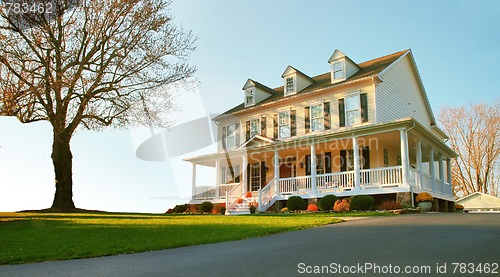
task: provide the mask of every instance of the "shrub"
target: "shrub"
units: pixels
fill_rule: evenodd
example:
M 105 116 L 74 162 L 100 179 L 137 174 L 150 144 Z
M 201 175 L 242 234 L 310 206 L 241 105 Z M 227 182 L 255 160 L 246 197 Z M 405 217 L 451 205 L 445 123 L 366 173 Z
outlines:
M 219 212 L 221 215 L 225 215 L 226 209 L 226 208 L 227 207 L 224 206 L 220 207 Z
M 459 204 L 456 204 L 455 207 L 456 210 L 464 210 L 464 206 Z
M 286 207 L 285 207 L 281 209 L 281 212 L 287 212 L 290 210 Z
M 207 201 L 203 202 L 202 202 L 199 208 L 202 212 L 206 213 L 210 213 L 214 207 L 214 206 L 211 202 Z
M 183 213 L 187 211 L 189 207 L 189 204 L 185 204 L 181 205 L 177 205 L 172 209 L 172 213 Z
M 249 208 L 251 214 L 255 214 L 256 210 L 256 206 L 250 205 Z
M 196 213 L 200 213 L 200 208 L 199 210 L 200 204 L 190 204 L 189 203 L 188 208 L 185 213 L 196 214 Z
M 287 206 L 289 210 L 304 210 L 307 208 L 307 204 L 304 199 L 303 199 L 299 196 L 291 196 L 288 200 L 287 202 Z
M 320 200 L 318 203 L 319 209 L 321 209 L 323 211 L 327 211 L 332 210 L 335 203 L 338 199 L 335 195 L 327 195 L 320 199 Z
M 367 195 L 356 195 L 351 198 L 351 210 L 357 210 L 364 211 L 373 209 L 375 202 L 373 196 Z
M 218 214 L 224 214 L 225 212 L 225 203 L 216 203 L 218 204 L 214 204 L 214 206 L 212 210 L 211 209 L 211 213 L 215 215 Z M 221 213 L 221 209 L 224 209 L 223 213 L 222 211 Z
M 403 206 L 399 203 L 395 201 L 384 201 L 384 202 L 379 205 L 378 204 L 378 209 L 381 210 L 392 210 L 401 209 L 402 207 Z
M 315 204 L 310 204 L 307 206 L 307 210 L 310 211 L 318 211 L 318 206 Z
M 334 212 L 346 212 L 350 211 L 350 203 L 345 199 L 341 200 L 337 200 L 334 205 L 333 208 Z
M 426 192 L 422 192 L 417 195 L 416 200 L 417 203 L 424 202 L 432 202 L 433 200 L 432 196 L 428 193 Z

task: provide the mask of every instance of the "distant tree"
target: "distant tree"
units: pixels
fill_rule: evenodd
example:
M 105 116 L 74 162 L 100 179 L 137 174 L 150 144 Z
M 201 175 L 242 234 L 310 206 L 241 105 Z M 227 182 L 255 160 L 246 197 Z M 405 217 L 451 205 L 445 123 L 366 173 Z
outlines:
M 95 130 L 110 126 L 122 127 L 133 125 L 163 126 L 168 124 L 167 112 L 171 109 L 171 85 L 192 78 L 196 69 L 188 64 L 189 55 L 195 50 L 195 39 L 191 34 L 174 25 L 168 11 L 170 1 L 152 0 L 47 0 L 31 2 L 52 4 L 50 12 L 36 14 L 22 11 L 15 14 L 7 9 L 7 3 L 21 1 L 4 1 L 0 9 L 0 115 L 15 116 L 23 123 L 45 120 L 51 122 L 53 134 L 52 157 L 55 173 L 56 190 L 52 206 L 53 210 L 70 211 L 75 209 L 72 190 L 72 155 L 69 142 L 78 127 Z
M 488 103 L 469 103 L 460 107 L 446 107 L 441 110 L 440 115 L 440 121 L 450 138 L 449 143 L 454 151 L 458 153 L 459 157 L 452 162 L 452 179 L 454 192 L 459 195 L 468 195 L 474 192 L 480 192 L 497 196 L 499 195 L 500 170 L 500 98 Z

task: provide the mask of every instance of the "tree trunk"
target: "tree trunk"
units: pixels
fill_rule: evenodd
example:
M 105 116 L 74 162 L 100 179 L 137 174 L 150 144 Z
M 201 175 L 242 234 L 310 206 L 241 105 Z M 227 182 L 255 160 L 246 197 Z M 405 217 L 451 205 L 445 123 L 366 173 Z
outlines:
M 75 211 L 75 206 L 72 197 L 72 154 L 70 148 L 70 142 L 71 136 L 64 134 L 54 134 L 54 138 L 52 150 L 52 157 L 55 173 L 55 181 L 56 191 L 51 209 L 61 211 Z

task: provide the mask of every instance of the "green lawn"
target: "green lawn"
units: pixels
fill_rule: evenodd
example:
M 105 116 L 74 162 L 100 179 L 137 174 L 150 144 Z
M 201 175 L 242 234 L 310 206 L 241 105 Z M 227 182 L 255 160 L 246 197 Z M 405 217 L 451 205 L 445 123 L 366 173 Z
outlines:
M 341 222 L 337 214 L 280 214 L 237 216 L 203 215 L 162 215 L 140 214 L 92 213 L 61 214 L 50 213 L 0 213 L 0 264 L 28 263 L 53 260 L 93 257 L 148 251 L 242 239 L 256 237 L 288 231 Z

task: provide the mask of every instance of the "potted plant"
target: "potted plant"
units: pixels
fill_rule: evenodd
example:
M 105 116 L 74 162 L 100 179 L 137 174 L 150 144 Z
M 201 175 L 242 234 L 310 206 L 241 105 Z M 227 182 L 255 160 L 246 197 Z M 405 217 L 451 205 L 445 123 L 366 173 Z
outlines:
M 417 204 L 421 211 L 427 212 L 431 210 L 432 208 L 432 203 L 433 199 L 431 195 L 430 194 L 426 192 L 421 192 L 423 193 L 418 194 L 416 198 L 416 200 Z

